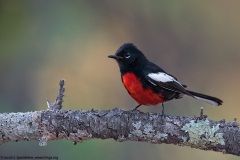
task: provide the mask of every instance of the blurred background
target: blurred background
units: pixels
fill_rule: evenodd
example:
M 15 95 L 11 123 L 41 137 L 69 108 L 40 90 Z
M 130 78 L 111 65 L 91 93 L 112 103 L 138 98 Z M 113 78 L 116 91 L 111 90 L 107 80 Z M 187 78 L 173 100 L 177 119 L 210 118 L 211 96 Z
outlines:
M 214 0 L 210 1 L 135 1 L 101 1 L 97 0 L 87 1 L 60 1 L 54 0 L 48 1 L 14 0 L 10 1 L 0 0 L 0 112 L 21 112 L 41 110 L 46 110 L 46 97 L 51 101 L 55 100 L 58 89 L 58 84 L 61 77 L 66 80 L 64 110 L 112 109 L 116 107 L 129 110 L 136 106 L 136 102 L 130 97 L 122 84 L 117 63 L 106 56 L 113 53 L 124 43 L 131 42 L 144 52 L 149 59 L 160 66 L 169 73 L 176 76 L 181 83 L 187 84 L 190 90 L 194 90 L 221 98 L 225 102 L 219 107 L 212 107 L 187 97 L 183 99 L 169 102 L 165 105 L 166 113 L 172 115 L 190 116 L 199 115 L 200 107 L 204 107 L 204 112 L 210 119 L 232 121 L 233 118 L 239 118 L 240 76 L 239 72 L 240 66 L 240 1 L 235 0 L 227 1 Z M 94 139 L 75 145 L 70 141 L 65 140 L 48 142 L 47 147 L 40 147 L 37 141 L 27 142 L 8 143 L 0 146 L 0 155 L 49 156 L 57 156 L 61 159 L 102 159 L 107 160 L 138 159 L 207 159 L 234 160 L 239 157 L 207 151 L 203 151 L 190 148 L 164 144 L 158 145 L 140 142 L 126 142 L 120 143 L 113 140 L 102 140 Z M 161 112 L 161 105 L 154 107 L 141 107 L 140 110 L 146 112 Z

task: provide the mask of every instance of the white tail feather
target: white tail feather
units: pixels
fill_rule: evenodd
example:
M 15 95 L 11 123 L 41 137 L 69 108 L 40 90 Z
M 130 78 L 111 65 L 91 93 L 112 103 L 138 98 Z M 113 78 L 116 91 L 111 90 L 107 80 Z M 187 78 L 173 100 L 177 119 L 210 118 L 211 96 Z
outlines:
M 213 106 L 218 106 L 220 105 L 216 102 L 208 99 L 205 99 L 201 97 L 193 96 L 193 97 L 197 99 L 205 102 Z

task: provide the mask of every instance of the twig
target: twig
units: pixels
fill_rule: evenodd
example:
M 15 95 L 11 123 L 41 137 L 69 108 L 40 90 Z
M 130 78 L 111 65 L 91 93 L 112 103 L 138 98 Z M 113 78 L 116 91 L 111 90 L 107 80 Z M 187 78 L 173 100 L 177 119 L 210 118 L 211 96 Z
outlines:
M 53 110 L 61 110 L 62 108 L 63 98 L 64 94 L 63 94 L 65 90 L 64 85 L 64 79 L 61 79 L 59 83 L 60 89 L 59 87 L 58 95 L 54 103 L 50 103 L 48 99 L 47 98 L 47 103 L 48 109 Z

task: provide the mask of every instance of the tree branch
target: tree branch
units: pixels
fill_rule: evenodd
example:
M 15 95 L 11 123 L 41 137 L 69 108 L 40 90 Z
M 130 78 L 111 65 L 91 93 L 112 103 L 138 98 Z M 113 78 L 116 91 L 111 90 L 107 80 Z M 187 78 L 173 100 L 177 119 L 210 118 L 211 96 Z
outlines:
M 79 110 L 74 111 L 68 110 L 61 110 L 61 104 L 64 90 L 64 82 L 62 79 L 62 84 L 60 81 L 60 88 L 58 97 L 55 103 L 49 105 L 48 110 L 22 113 L 6 113 L 0 114 L 0 144 L 12 141 L 29 140 L 39 140 L 39 145 L 45 146 L 49 140 L 68 139 L 72 140 L 75 144 L 84 140 L 95 138 L 108 139 L 113 139 L 120 142 L 125 141 L 141 141 L 160 144 L 163 143 L 187 146 L 204 150 L 211 150 L 240 156 L 240 130 L 235 118 L 233 122 L 225 123 L 225 120 L 219 121 L 208 120 L 203 114 L 203 110 L 201 108 L 200 117 L 193 117 L 171 116 L 163 117 L 159 114 L 155 113 L 145 113 L 138 111 L 125 111 L 120 109 L 106 110 L 89 110 L 91 111 Z

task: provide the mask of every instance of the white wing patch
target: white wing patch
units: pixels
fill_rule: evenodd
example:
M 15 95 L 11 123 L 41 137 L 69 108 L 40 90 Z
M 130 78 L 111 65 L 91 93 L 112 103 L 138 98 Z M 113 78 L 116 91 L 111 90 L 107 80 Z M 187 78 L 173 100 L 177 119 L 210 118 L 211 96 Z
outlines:
M 148 78 L 149 77 L 155 81 L 160 82 L 164 82 L 162 83 L 169 82 L 173 82 L 173 81 L 181 85 L 182 86 L 175 78 L 167 74 L 162 72 L 157 72 L 159 73 L 152 73 L 148 74 Z

